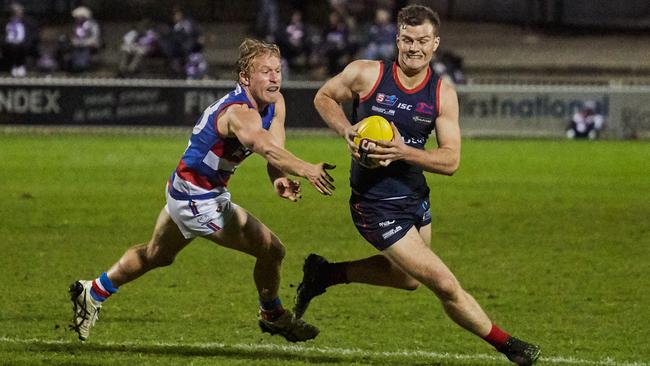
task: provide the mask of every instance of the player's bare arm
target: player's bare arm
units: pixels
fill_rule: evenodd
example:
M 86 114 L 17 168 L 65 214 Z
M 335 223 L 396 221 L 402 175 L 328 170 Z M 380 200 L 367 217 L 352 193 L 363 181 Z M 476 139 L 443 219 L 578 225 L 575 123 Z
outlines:
M 434 173 L 446 175 L 452 175 L 458 168 L 460 161 L 461 139 L 459 124 L 459 110 L 457 94 L 454 88 L 448 82 L 443 81 L 441 86 L 439 115 L 436 120 L 436 135 L 438 147 L 433 149 L 423 150 L 411 147 L 405 144 L 396 127 L 392 125 L 395 138 L 391 141 L 377 141 L 377 147 L 373 149 L 373 153 L 368 155 L 371 158 L 379 159 L 381 165 L 386 166 L 393 161 L 400 160 L 422 167 L 423 170 Z
M 219 125 L 221 132 L 236 136 L 243 145 L 265 158 L 272 165 L 282 171 L 292 175 L 304 177 L 321 193 L 325 195 L 331 195 L 334 189 L 333 178 L 325 171 L 335 166 L 325 163 L 311 164 L 300 159 L 283 148 L 271 133 L 262 128 L 261 119 L 257 111 L 243 104 L 229 106 L 219 119 L 224 125 Z
M 357 132 L 344 113 L 342 106 L 343 102 L 350 101 L 359 96 L 365 96 L 370 92 L 380 72 L 380 65 L 378 61 L 358 60 L 351 63 L 340 73 L 325 83 L 319 90 L 314 99 L 314 104 L 316 109 L 328 126 L 338 134 L 346 139 L 349 148 L 352 153 L 358 155 L 356 144 L 352 141 Z
M 298 201 L 301 197 L 301 192 L 300 181 L 287 177 L 285 173 L 270 163 L 267 163 L 267 172 L 270 180 L 273 185 L 276 192 L 279 196 L 294 202 Z M 284 148 L 286 136 L 285 135 L 285 122 L 286 110 L 283 96 L 275 102 L 275 115 L 268 131 L 272 134 L 274 138 L 280 147 Z

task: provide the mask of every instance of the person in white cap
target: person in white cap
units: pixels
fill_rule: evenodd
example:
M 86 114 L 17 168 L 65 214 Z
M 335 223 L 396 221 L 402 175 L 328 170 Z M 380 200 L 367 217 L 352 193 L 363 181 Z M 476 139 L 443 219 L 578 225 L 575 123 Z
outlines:
M 76 72 L 86 71 L 90 67 L 91 55 L 97 52 L 100 47 L 101 35 L 100 28 L 97 22 L 93 19 L 91 10 L 85 6 L 81 6 L 76 8 L 72 11 L 72 15 L 75 20 L 75 25 L 74 34 L 71 39 L 72 50 L 71 65 L 71 71 Z

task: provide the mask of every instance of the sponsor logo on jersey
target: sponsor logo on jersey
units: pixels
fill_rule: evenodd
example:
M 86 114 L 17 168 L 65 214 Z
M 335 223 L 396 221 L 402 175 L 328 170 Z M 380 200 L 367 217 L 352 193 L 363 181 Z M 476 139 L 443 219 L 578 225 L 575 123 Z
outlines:
M 416 107 L 416 112 L 417 112 L 421 114 L 432 116 L 433 114 L 433 106 L 423 102 L 419 102 Z
M 390 230 L 382 234 L 383 239 L 386 239 L 401 231 L 402 229 L 402 227 L 398 225 Z
M 387 220 L 389 221 L 384 221 L 379 223 L 379 226 L 382 227 L 386 227 L 395 223 L 395 220 Z
M 397 96 L 393 95 L 389 95 L 382 93 L 378 93 L 376 96 L 376 102 L 383 105 L 390 106 L 392 107 L 396 103 L 398 99 Z
M 423 215 L 422 220 L 422 221 L 426 221 L 431 219 L 431 213 L 429 209 L 427 209 Z
M 410 145 L 424 145 L 426 142 L 426 138 L 422 137 L 403 137 L 405 144 Z
M 378 107 L 373 105 L 372 108 L 371 106 L 372 111 L 384 114 L 391 116 L 394 116 L 395 114 L 395 110 Z
M 412 118 L 414 122 L 424 124 L 428 124 L 432 123 L 432 119 L 431 117 L 427 117 L 420 115 L 416 115 Z
M 398 109 L 407 110 L 409 111 L 412 110 L 412 105 L 404 103 L 398 103 L 397 107 Z

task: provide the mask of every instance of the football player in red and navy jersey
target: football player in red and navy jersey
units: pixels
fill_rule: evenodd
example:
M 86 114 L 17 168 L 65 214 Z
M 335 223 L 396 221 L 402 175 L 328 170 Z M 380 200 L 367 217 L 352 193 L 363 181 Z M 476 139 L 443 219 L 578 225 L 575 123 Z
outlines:
M 303 267 L 304 277 L 297 291 L 295 314 L 302 317 L 311 300 L 333 285 L 354 282 L 412 290 L 422 284 L 431 290 L 441 302 L 448 316 L 461 327 L 484 339 L 518 365 L 531 365 L 539 356 L 539 347 L 513 337 L 493 324 L 476 300 L 462 288 L 458 280 L 445 264 L 431 249 L 431 219 L 428 188 L 423 172 L 452 176 L 459 166 L 461 147 L 458 97 L 452 85 L 438 78 L 431 70 L 430 63 L 440 41 L 438 34 L 440 22 L 437 14 L 428 7 L 413 4 L 404 8 L 398 13 L 397 58 L 393 63 L 360 59 L 351 63 L 341 72 L 323 85 L 314 99 L 315 106 L 327 125 L 345 139 L 353 156 L 350 177 L 351 188 L 350 209 L 355 226 L 364 238 L 378 250 L 381 254 L 354 261 L 331 263 L 315 253 L 308 256 Z M 381 167 L 374 169 L 362 166 L 358 161 L 359 153 L 353 139 L 356 134 L 357 122 L 371 115 L 380 115 L 391 121 L 395 138 L 391 141 L 379 141 L 376 148 L 371 148 L 367 157 L 379 160 Z M 351 100 L 355 105 L 352 121 L 348 119 L 340 105 Z M 434 129 L 438 147 L 425 149 L 426 140 Z
M 334 189 L 333 180 L 326 170 L 335 168 L 327 163 L 312 164 L 298 158 L 284 148 L 285 136 L 284 126 L 285 104 L 280 89 L 282 80 L 279 48 L 275 45 L 249 39 L 240 44 L 240 56 L 238 62 L 238 83 L 234 90 L 206 108 L 193 130 L 188 146 L 167 185 L 165 207 L 160 212 L 152 237 L 148 243 L 133 246 L 108 270 L 92 281 L 77 281 L 70 286 L 70 294 L 74 309 L 73 327 L 83 341 L 87 339 L 103 302 L 121 286 L 132 281 L 153 269 L 171 264 L 178 253 L 196 237 L 202 236 L 220 245 L 253 255 L 256 259 L 253 275 L 259 298 L 259 326 L 263 331 L 281 335 L 291 342 L 310 340 L 317 336 L 319 329 L 293 316 L 290 311 L 284 309 L 278 295 L 281 265 L 285 251 L 283 244 L 273 232 L 245 209 L 232 202 L 227 186 L 230 177 L 241 162 L 252 153 L 257 153 L 268 161 L 267 171 L 276 193 L 282 198 L 297 201 L 300 197 L 300 183 L 287 175 L 304 177 L 322 195 L 330 195 Z

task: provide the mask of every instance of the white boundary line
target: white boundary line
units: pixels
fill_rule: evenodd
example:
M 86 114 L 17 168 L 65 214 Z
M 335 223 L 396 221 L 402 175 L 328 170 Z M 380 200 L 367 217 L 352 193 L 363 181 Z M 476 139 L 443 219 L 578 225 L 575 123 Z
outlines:
M 199 343 L 144 342 L 93 342 L 91 344 L 101 346 L 148 347 L 169 348 L 186 347 L 203 349 L 226 350 L 235 349 L 245 351 L 275 351 L 292 353 L 297 355 L 308 352 L 332 356 L 352 356 L 376 358 L 398 358 L 411 357 L 435 360 L 496 361 L 507 362 L 503 356 L 486 354 L 461 354 L 413 350 L 379 352 L 355 348 L 337 348 L 294 345 L 260 344 L 228 344 L 215 342 Z M 539 361 L 544 363 L 555 364 L 583 365 L 596 366 L 650 366 L 646 361 L 617 361 L 612 358 L 607 358 L 600 360 L 589 360 L 572 357 L 556 356 L 541 357 Z M 15 344 L 73 345 L 74 344 L 82 344 L 78 341 L 30 339 L 13 338 L 1 336 L 0 343 Z

